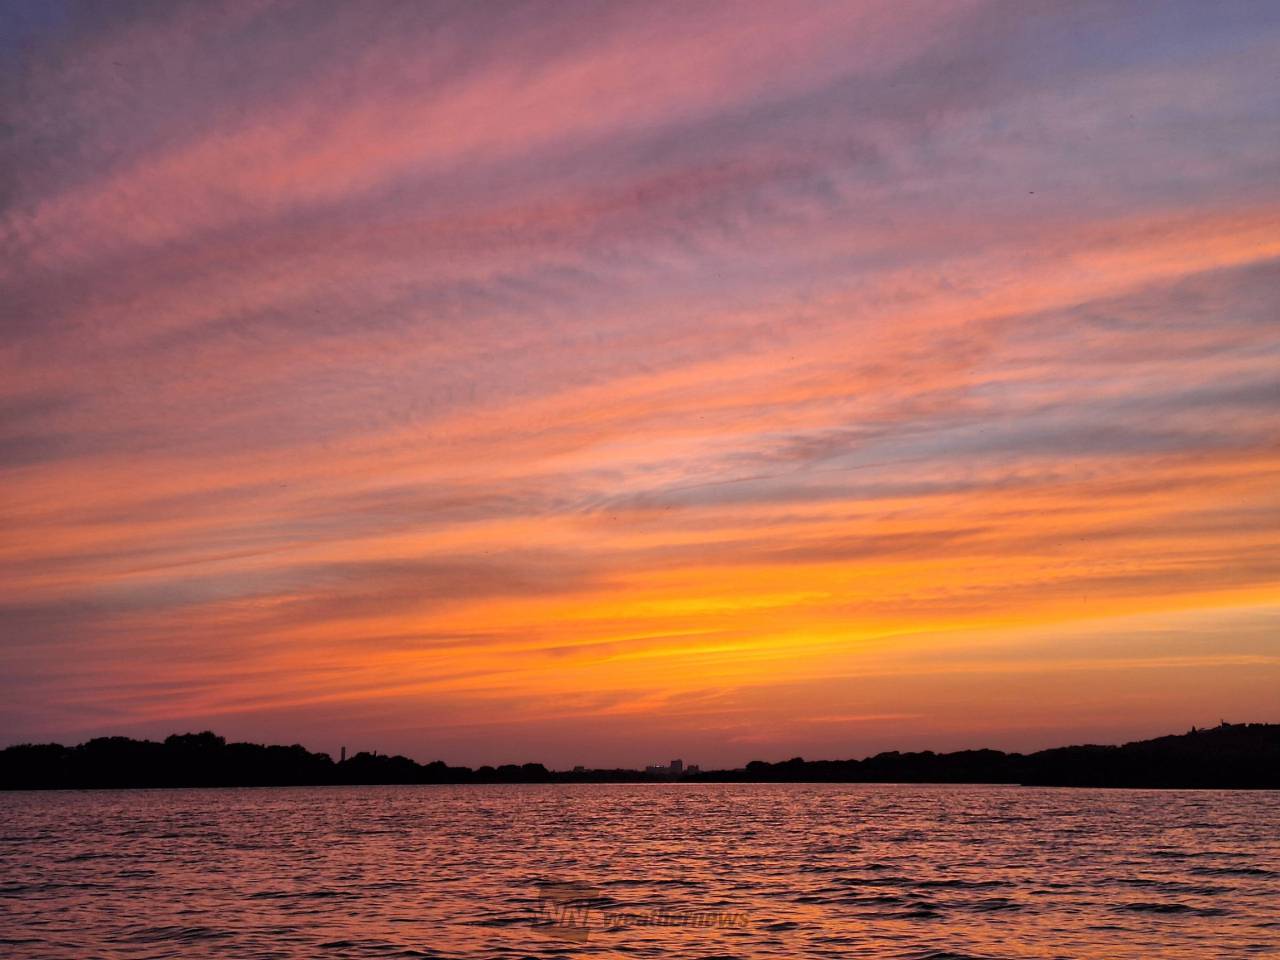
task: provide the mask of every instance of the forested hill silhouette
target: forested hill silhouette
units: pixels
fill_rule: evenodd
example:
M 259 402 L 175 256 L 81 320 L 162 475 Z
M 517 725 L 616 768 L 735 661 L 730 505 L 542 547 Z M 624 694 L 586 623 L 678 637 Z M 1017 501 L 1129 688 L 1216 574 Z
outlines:
M 705 772 L 682 777 L 688 782 L 869 782 L 1017 784 L 1051 786 L 1280 789 L 1280 724 L 1223 724 L 1217 727 L 1116 746 L 1085 745 L 1051 749 L 1025 755 L 983 749 L 954 752 L 883 753 L 863 760 L 752 762 L 742 769 Z M 477 768 L 451 767 L 439 761 L 421 765 L 405 757 L 363 753 L 336 764 L 328 754 L 310 752 L 302 747 L 230 743 L 210 732 L 169 736 L 163 743 L 119 737 L 98 738 L 71 748 L 55 744 L 12 746 L 0 752 L 0 789 L 246 786 L 367 784 L 641 782 L 669 779 L 630 769 L 549 771 L 540 763 Z
M 989 750 L 972 750 L 949 753 L 883 753 L 863 760 L 807 761 L 799 758 L 772 764 L 755 761 L 742 770 L 709 773 L 700 779 L 755 782 L 813 782 L 996 783 L 1048 786 L 1280 789 L 1280 724 L 1222 724 L 1216 727 L 1116 746 L 1084 745 L 1049 749 L 1026 755 Z

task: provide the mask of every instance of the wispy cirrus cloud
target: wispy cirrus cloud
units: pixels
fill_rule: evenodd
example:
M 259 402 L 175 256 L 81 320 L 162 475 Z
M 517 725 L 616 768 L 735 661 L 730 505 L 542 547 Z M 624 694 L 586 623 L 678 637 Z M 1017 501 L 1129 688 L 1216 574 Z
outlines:
M 1272 4 L 1010 6 L 1002 3 L 574 5 L 23 4 L 4 11 L 0 161 L 0 622 L 0 721 L 12 740 L 204 725 L 321 744 L 353 728 L 380 747 L 477 763 L 545 742 L 547 761 L 637 762 L 683 741 L 724 763 L 767 745 L 799 753 L 990 737 L 1015 747 L 1071 730 L 1136 735 L 1243 710 L 1274 719 L 1275 662 L 1261 640 L 1276 604 L 1280 207 L 1280 126 L 1273 86 L 1280 20 Z M 1139 635 L 1156 621 L 1178 623 L 1163 659 Z M 1011 672 L 1031 673 L 1033 693 L 990 696 Z M 1205 671 L 1205 692 L 1180 700 L 1181 679 Z M 1113 629 L 1111 649 L 1081 639 Z M 1080 693 L 1083 675 L 1111 702 Z

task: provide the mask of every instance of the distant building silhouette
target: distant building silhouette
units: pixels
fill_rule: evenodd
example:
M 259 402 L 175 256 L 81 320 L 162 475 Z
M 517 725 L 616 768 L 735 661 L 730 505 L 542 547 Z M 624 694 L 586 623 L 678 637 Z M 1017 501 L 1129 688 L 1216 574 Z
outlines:
M 645 766 L 645 775 L 677 779 L 687 772 L 696 772 L 698 768 L 692 765 L 686 770 L 682 759 L 673 759 L 666 765 L 660 764 Z

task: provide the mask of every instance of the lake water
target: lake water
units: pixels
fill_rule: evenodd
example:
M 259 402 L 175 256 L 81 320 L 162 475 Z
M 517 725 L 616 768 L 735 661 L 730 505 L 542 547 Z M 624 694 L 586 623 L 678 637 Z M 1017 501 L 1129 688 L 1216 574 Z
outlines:
M 894 785 L 523 785 L 0 793 L 0 957 L 90 960 L 94 958 L 695 957 L 1034 958 L 1231 958 L 1280 955 L 1280 793 L 1113 791 Z

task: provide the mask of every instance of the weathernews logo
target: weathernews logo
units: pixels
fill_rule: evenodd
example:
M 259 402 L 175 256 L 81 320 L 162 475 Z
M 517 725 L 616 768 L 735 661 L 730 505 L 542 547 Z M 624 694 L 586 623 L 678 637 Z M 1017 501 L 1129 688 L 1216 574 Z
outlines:
M 538 884 L 538 917 L 534 929 L 547 936 L 580 943 L 587 941 L 593 931 L 602 931 L 633 927 L 662 927 L 696 929 L 730 929 L 747 927 L 747 914 L 738 911 L 704 910 L 669 907 L 647 910 L 627 910 L 611 908 L 609 899 L 593 886 L 579 882 L 552 881 Z

